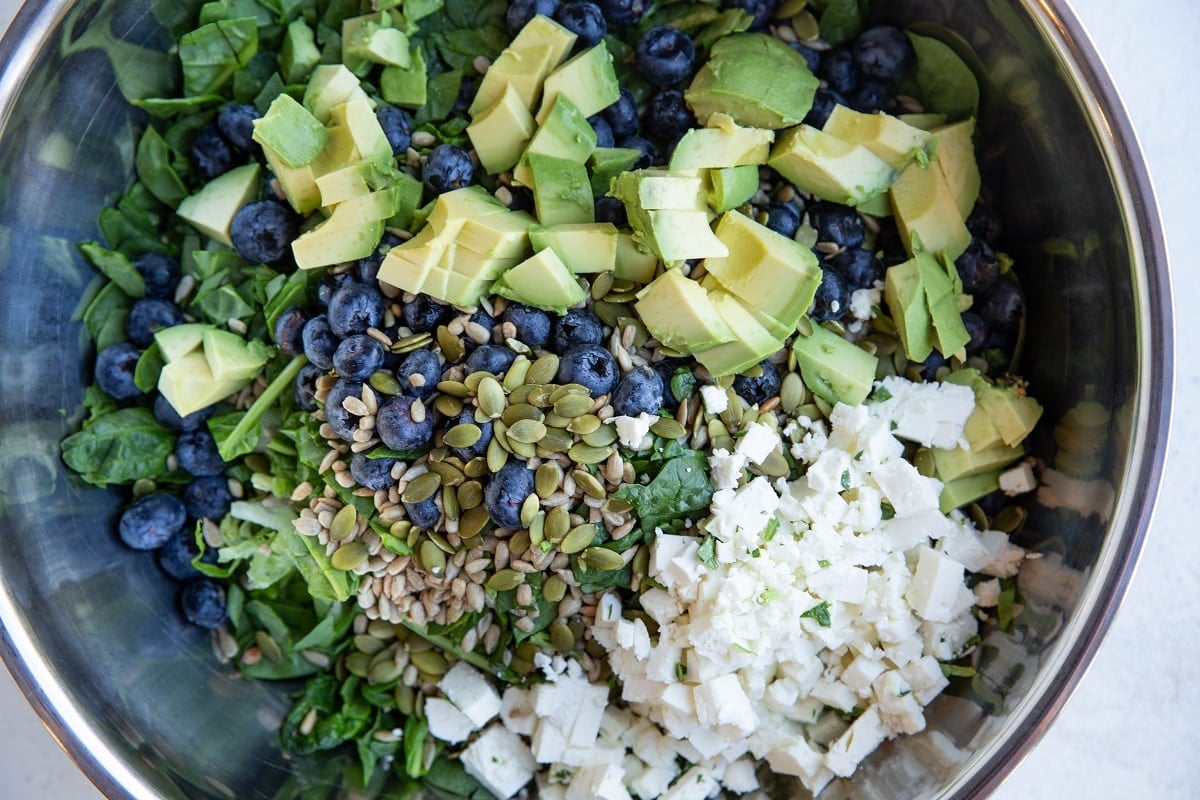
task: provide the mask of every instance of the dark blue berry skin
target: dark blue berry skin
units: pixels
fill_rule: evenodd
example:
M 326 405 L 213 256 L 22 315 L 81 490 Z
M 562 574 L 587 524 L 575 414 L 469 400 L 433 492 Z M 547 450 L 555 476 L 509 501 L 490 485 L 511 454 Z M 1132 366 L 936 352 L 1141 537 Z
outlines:
M 391 469 L 397 463 L 397 459 L 387 457 L 371 458 L 364 453 L 355 453 L 352 458 L 349 467 L 351 474 L 359 485 L 372 490 L 389 489 L 395 482 L 391 475 Z
M 280 351 L 287 355 L 299 355 L 304 349 L 303 331 L 309 320 L 308 314 L 298 306 L 287 309 L 278 316 L 274 325 L 273 338 Z
M 781 387 L 781 379 L 778 369 L 774 363 L 768 361 L 764 361 L 759 364 L 761 375 L 757 377 L 750 377 L 743 375 L 739 375 L 734 379 L 733 388 L 736 394 L 744 400 L 751 404 L 760 404 L 772 397 L 778 395 Z
M 777 0 L 724 0 L 720 6 L 725 9 L 741 9 L 752 15 L 753 20 L 748 30 L 754 32 L 760 32 L 765 30 L 768 22 L 777 7 Z
M 346 337 L 338 346 L 333 357 L 333 367 L 339 376 L 345 379 L 355 381 L 364 381 L 384 365 L 384 348 L 380 342 L 364 334 L 356 334 Z
M 250 203 L 242 207 L 234 216 L 230 229 L 232 243 L 239 256 L 249 263 L 276 264 L 291 254 L 291 244 L 299 234 L 299 224 L 296 216 L 289 207 L 275 200 L 263 200 Z
M 420 421 L 414 420 L 412 410 L 415 403 L 420 402 L 417 398 L 401 395 L 397 395 L 386 401 L 379 409 L 377 415 L 376 431 L 385 445 L 390 448 L 401 451 L 422 449 L 429 445 L 433 437 L 434 423 L 432 410 L 427 410 Z
M 839 320 L 848 310 L 850 302 L 850 292 L 847 288 L 843 279 L 837 272 L 831 269 L 825 269 L 814 299 L 812 308 L 809 312 L 810 319 L 817 321 Z
M 924 381 L 934 381 L 938 369 L 946 364 L 946 358 L 939 352 L 935 348 L 922 363 L 913 366 L 919 366 L 919 373 Z
M 310 363 L 304 365 L 300 370 L 293 383 L 293 395 L 297 408 L 308 413 L 316 411 L 318 406 L 316 399 L 316 383 L 319 378 L 327 374 L 327 370 Z
M 647 31 L 638 42 L 635 53 L 635 65 L 642 78 L 655 86 L 664 87 L 674 86 L 690 77 L 695 64 L 695 48 L 691 38 L 677 28 L 661 24 Z
M 697 121 L 685 102 L 683 93 L 676 89 L 660 91 L 650 99 L 645 113 L 644 130 L 651 136 L 666 144 L 673 146 L 689 130 L 697 125 Z
M 440 144 L 430 152 L 422 170 L 422 178 L 425 186 L 431 194 L 438 195 L 470 185 L 474 176 L 474 166 L 468 153 L 455 145 Z
M 892 103 L 892 91 L 890 85 L 886 82 L 878 79 L 864 78 L 859 84 L 849 95 L 848 99 L 850 107 L 859 112 L 869 114 L 884 110 Z
M 977 313 L 994 332 L 1009 333 L 1015 331 L 1021 318 L 1024 306 L 1020 291 L 1012 282 L 1006 280 L 997 282 L 983 297 L 983 302 L 977 305 Z
M 506 28 L 509 34 L 515 36 L 537 13 L 553 18 L 558 7 L 558 0 L 513 0 L 506 13 Z
M 485 372 L 495 375 L 500 375 L 508 371 L 515 359 L 515 353 L 505 346 L 488 344 L 479 346 L 469 355 L 466 361 L 466 367 L 471 372 Z
M 511 303 L 500 316 L 500 323 L 511 323 L 516 329 L 518 339 L 531 347 L 541 347 L 549 339 L 551 331 L 551 321 L 549 315 L 544 311 L 517 303 Z
M 156 253 L 145 253 L 133 259 L 132 263 L 142 277 L 145 287 L 145 296 L 149 298 L 171 300 L 173 297 L 181 277 L 181 269 L 177 260 L 168 256 Z
M 607 25 L 600 7 L 594 3 L 583 0 L 575 0 L 560 5 L 553 18 L 563 26 L 577 35 L 576 49 L 589 48 L 599 43 L 607 33 Z
M 203 424 L 213 414 L 213 407 L 210 406 L 191 413 L 186 416 L 181 416 L 164 396 L 160 394 L 155 396 L 153 407 L 153 412 L 157 421 L 171 430 L 178 431 L 194 430 Z
M 647 0 L 601 0 L 600 5 L 605 17 L 610 24 L 620 26 L 633 25 L 640 21 L 647 8 Z
M 346 410 L 343 404 L 348 397 L 361 398 L 362 388 L 362 383 L 340 379 L 330 389 L 325 400 L 324 410 L 327 421 L 339 438 L 348 442 L 353 441 L 353 435 L 358 429 L 359 417 Z
M 636 134 L 639 130 L 640 122 L 636 101 L 631 93 L 627 89 L 621 88 L 619 99 L 602 112 L 617 140 Z
M 226 466 L 218 451 L 214 438 L 206 426 L 202 426 L 195 429 L 181 433 L 176 441 L 175 452 L 180 468 L 195 477 L 200 477 L 221 474 Z
M 671 381 L 680 367 L 686 367 L 687 363 L 683 358 L 668 357 L 650 364 L 662 380 L 664 393 L 664 400 L 671 405 L 679 404 L 680 400 L 671 389 Z
M 991 207 L 987 206 L 981 201 L 977 201 L 966 221 L 966 226 L 973 236 L 993 247 L 996 246 L 1002 232 L 1002 223 L 997 213 Z
M 479 78 L 474 75 L 464 75 L 461 82 L 455 101 L 452 106 L 451 111 L 452 116 L 461 116 L 466 114 L 477 92 Z
M 141 497 L 122 513 L 118 525 L 118 532 L 121 539 L 129 548 L 140 550 L 151 550 L 159 548 L 170 538 L 183 528 L 186 521 L 186 514 L 183 503 L 175 496 L 163 493 L 152 493 Z
M 820 52 L 815 50 L 800 42 L 791 42 L 790 45 L 795 51 L 799 53 L 805 58 L 808 69 L 814 74 L 818 71 L 820 64 L 821 56 Z
M 355 282 L 356 276 L 351 272 L 347 271 L 323 277 L 318 284 L 317 297 L 319 303 L 323 306 L 327 307 L 334 293 L 338 290 Z
M 865 30 L 858 38 L 853 47 L 853 54 L 858 70 L 864 75 L 886 81 L 896 80 L 904 74 L 915 59 L 915 52 L 909 39 L 903 30 L 892 26 L 877 26 Z
M 853 53 L 850 49 L 843 47 L 838 47 L 824 53 L 822 57 L 817 76 L 824 80 L 830 89 L 846 96 L 857 87 L 860 77 Z
M 970 339 L 966 346 L 967 354 L 973 354 L 982 349 L 988 338 L 989 330 L 986 322 L 977 314 L 971 311 L 962 312 L 962 321 Z
M 98 353 L 94 374 L 97 385 L 107 396 L 119 401 L 135 399 L 143 394 L 134 382 L 135 369 L 141 354 L 135 346 L 128 342 L 121 342 L 108 347 Z
M 403 502 L 408 519 L 416 527 L 428 529 L 435 528 L 441 517 L 441 512 L 432 496 L 420 502 Z
M 180 604 L 184 617 L 191 623 L 204 629 L 217 629 L 227 620 L 228 613 L 225 589 L 217 582 L 207 578 L 198 578 L 186 584 L 180 594 Z
M 142 298 L 135 302 L 130 310 L 126 324 L 126 331 L 131 341 L 139 347 L 149 347 L 154 341 L 154 333 L 159 330 L 182 323 L 183 317 L 181 310 L 173 303 L 167 300 L 148 298 Z
M 436 331 L 437 327 L 448 322 L 453 312 L 450 306 L 436 302 L 426 295 L 417 295 L 412 302 L 404 303 L 402 307 L 402 312 L 405 325 L 415 332 L 419 333 L 423 332 L 432 333 Z
M 620 228 L 628 227 L 628 215 L 623 203 L 615 197 L 602 196 L 595 199 L 594 208 L 595 221 L 600 223 L 608 222 Z
M 495 319 L 486 311 L 481 307 L 473 312 L 468 321 L 481 327 L 488 332 L 490 336 L 495 327 L 496 323 Z M 470 354 L 481 344 L 472 337 L 465 334 L 460 338 L 467 353 Z
M 360 283 L 352 283 L 335 291 L 330 299 L 328 307 L 328 322 L 333 334 L 340 337 L 366 332 L 369 327 L 381 328 L 384 315 L 384 298 L 376 288 Z
M 377 119 L 392 149 L 394 155 L 403 156 L 411 145 L 412 129 L 412 123 L 408 113 L 402 109 L 388 105 L 381 105 L 376 112 Z
M 597 114 L 587 119 L 592 128 L 596 136 L 597 141 L 596 146 L 599 148 L 610 148 L 615 146 L 615 138 L 611 127 L 602 115 Z
M 230 170 L 237 163 L 237 157 L 233 148 L 215 125 L 206 125 L 199 130 L 191 146 L 191 159 L 196 170 L 205 180 L 211 180 Z
M 642 154 L 630 169 L 643 169 L 652 166 L 655 162 L 657 158 L 657 149 L 649 140 L 637 135 L 632 135 L 618 141 L 618 146 L 624 148 L 640 150 Z
M 260 116 L 255 106 L 247 104 L 228 104 L 219 111 L 217 119 L 217 127 L 226 140 L 240 150 L 246 153 L 251 153 L 260 149 L 258 144 L 253 139 L 254 123 Z
M 588 308 L 572 308 L 564 315 L 554 320 L 551 347 L 556 354 L 564 354 L 570 347 L 582 344 L 599 344 L 603 341 L 604 329 L 602 321 Z
M 181 498 L 188 516 L 194 519 L 207 518 L 211 520 L 218 521 L 228 513 L 233 499 L 226 478 L 220 474 L 196 478 L 181 491 Z
M 165 573 L 176 580 L 185 581 L 204 575 L 191 563 L 199 553 L 199 548 L 196 543 L 194 531 L 185 527 L 169 539 L 158 551 L 158 563 Z M 216 563 L 217 551 L 212 548 L 206 548 L 202 562 L 207 563 Z
M 997 282 L 999 275 L 999 262 L 993 249 L 981 240 L 975 240 L 955 261 L 955 266 L 963 284 L 963 292 L 976 295 L 984 292 Z
M 821 202 L 814 205 L 809 211 L 809 222 L 818 233 L 818 241 L 834 243 L 842 247 L 860 247 L 865 239 L 865 232 L 858 214 L 851 208 L 828 202 Z
M 450 448 L 451 453 L 465 462 L 475 458 L 484 456 L 493 436 L 493 422 L 489 420 L 482 423 L 476 422 L 473 408 L 465 408 L 460 414 L 446 421 L 446 430 L 460 424 L 473 424 L 480 428 L 481 436 L 475 443 L 467 447 L 454 447 Z
M 884 276 L 884 268 L 882 263 L 870 252 L 860 248 L 846 248 L 829 259 L 828 266 L 840 274 L 851 291 L 862 288 L 871 288 L 876 280 L 882 280 Z
M 796 204 L 789 202 L 772 202 L 766 207 L 767 217 L 765 227 L 790 239 L 794 237 L 801 223 L 802 210 Z
M 534 472 L 528 469 L 523 461 L 509 460 L 501 470 L 492 476 L 484 494 L 486 507 L 490 516 L 500 527 L 512 530 L 521 529 L 520 509 L 526 498 L 534 492 Z
M 333 369 L 333 355 L 336 349 L 338 341 L 330 326 L 326 315 L 318 315 L 307 322 L 302 330 L 302 349 L 310 364 L 324 371 Z
M 390 233 L 385 233 L 374 254 L 358 260 L 356 272 L 359 281 L 365 284 L 373 286 L 377 283 L 379 269 L 386 254 L 394 247 L 400 244 L 402 240 Z
M 804 118 L 804 123 L 819 129 L 823 128 L 836 105 L 849 105 L 849 101 L 840 93 L 826 88 L 816 90 L 812 107 Z
M 634 369 L 623 376 L 617 385 L 611 401 L 615 414 L 619 416 L 637 416 L 643 413 L 655 414 L 664 406 L 665 394 L 662 379 L 656 371 L 646 365 Z
M 614 390 L 620 375 L 620 371 L 612 354 L 602 346 L 593 344 L 571 346 L 561 357 L 557 378 L 559 384 L 576 383 L 585 387 L 593 397 L 609 394 Z
M 429 350 L 415 350 L 407 355 L 396 370 L 396 376 L 402 387 L 404 393 L 425 400 L 436 393 L 436 385 L 440 380 L 443 367 L 437 355 Z M 412 378 L 419 375 L 418 385 L 414 385 Z

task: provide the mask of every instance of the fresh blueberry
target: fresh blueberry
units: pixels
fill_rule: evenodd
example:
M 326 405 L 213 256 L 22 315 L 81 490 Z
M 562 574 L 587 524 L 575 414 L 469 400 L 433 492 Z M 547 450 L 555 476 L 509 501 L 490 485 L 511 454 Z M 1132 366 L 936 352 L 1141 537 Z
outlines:
M 610 394 L 616 386 L 619 376 L 619 369 L 613 356 L 608 350 L 598 344 L 582 344 L 570 348 L 562 354 L 556 380 L 561 384 L 576 383 L 585 387 L 593 397 Z
M 623 203 L 615 197 L 601 196 L 594 200 L 594 211 L 595 221 L 599 223 L 608 222 L 620 228 L 628 227 L 628 221 L 627 212 Z
M 794 203 L 788 202 L 772 202 L 766 207 L 767 219 L 765 225 L 769 229 L 790 239 L 794 237 L 801 223 L 802 210 Z
M 273 335 L 274 340 L 280 351 L 287 355 L 299 355 L 304 349 L 303 331 L 309 320 L 309 315 L 300 307 L 296 306 L 285 310 L 277 318 L 274 326 Z
M 485 455 L 493 436 L 493 422 L 489 420 L 482 423 L 476 422 L 473 408 L 464 408 L 460 414 L 447 420 L 446 424 L 447 430 L 459 424 L 469 424 L 477 426 L 481 432 L 480 438 L 473 444 L 467 447 L 455 447 L 449 448 L 452 454 L 465 462 Z
M 859 247 L 865 241 L 865 231 L 860 218 L 854 209 L 830 202 L 821 202 L 814 205 L 809 211 L 809 222 L 818 233 L 818 241 L 834 243 L 842 247 Z
M 136 366 L 141 354 L 135 346 L 127 341 L 108 346 L 98 354 L 94 374 L 96 383 L 104 393 L 115 400 L 130 400 L 143 394 L 134 382 Z
M 993 247 L 997 244 L 1002 232 L 1002 223 L 995 210 L 981 201 L 977 201 L 966 221 L 966 226 L 973 236 Z
M 605 109 L 602 113 L 610 126 L 615 137 L 621 139 L 638 133 L 640 123 L 636 101 L 631 93 L 627 89 L 621 88 L 619 99 Z
M 640 150 L 642 154 L 633 165 L 630 169 L 644 169 L 653 165 L 657 158 L 657 150 L 651 142 L 640 136 L 636 135 L 632 135 L 618 141 L 618 146 L 624 148 Z
M 600 7 L 609 23 L 620 26 L 633 25 L 640 21 L 647 9 L 647 0 L 601 0 Z
M 515 359 L 515 353 L 505 346 L 489 344 L 477 347 L 468 357 L 466 361 L 466 367 L 471 372 L 485 372 L 495 375 L 500 375 L 508 371 Z
M 403 156 L 411 145 L 412 129 L 411 117 L 402 109 L 388 105 L 381 105 L 376 112 L 376 117 L 390 145 L 394 155 Z
M 328 307 L 328 322 L 334 335 L 342 337 L 358 333 L 365 333 L 370 327 L 378 328 L 382 325 L 384 313 L 384 298 L 376 288 L 360 283 L 352 283 L 336 291 L 331 298 Z
M 946 365 L 947 360 L 940 352 L 935 349 L 926 358 L 923 363 L 912 365 L 918 367 L 919 375 L 927 382 L 935 379 L 938 369 Z
M 479 81 L 479 77 L 473 74 L 468 74 L 463 76 L 454 102 L 451 108 L 450 116 L 465 116 L 477 93 Z
M 384 358 L 384 347 L 378 340 L 364 334 L 355 334 L 345 338 L 338 346 L 333 357 L 333 368 L 341 378 L 354 381 L 364 381 L 383 366 Z
M 376 431 L 385 445 L 391 449 L 404 451 L 421 449 L 428 446 L 432 439 L 434 430 L 433 411 L 425 409 L 421 400 L 403 395 L 398 395 L 392 397 L 380 406 L 376 416 Z M 414 405 L 421 403 L 421 413 L 414 415 Z M 419 421 L 413 416 L 420 416 Z
M 558 0 L 514 0 L 507 9 L 505 21 L 507 30 L 510 36 L 514 36 L 535 16 L 539 14 L 549 17 L 554 16 L 558 6 Z
M 813 127 L 820 129 L 824 127 L 835 106 L 840 105 L 849 105 L 848 100 L 841 94 L 828 88 L 821 88 L 816 91 L 812 107 L 805 117 L 804 123 Z
M 778 369 L 775 364 L 769 361 L 764 361 L 759 364 L 761 374 L 757 377 L 750 377 L 743 375 L 739 375 L 734 379 L 733 388 L 736 394 L 744 400 L 751 404 L 760 404 L 772 397 L 778 395 L 781 387 L 781 379 Z
M 432 350 L 418 349 L 406 355 L 400 366 L 396 370 L 396 376 L 403 389 L 404 393 L 424 400 L 436 393 L 436 386 L 441 377 L 442 365 L 437 355 Z
M 142 496 L 121 514 L 118 525 L 119 536 L 128 547 L 139 550 L 151 550 L 162 546 L 169 538 L 182 529 L 186 521 L 185 505 L 174 495 L 157 492 Z
M 955 261 L 955 267 L 962 281 L 964 292 L 973 295 L 983 293 L 999 279 L 999 262 L 993 249 L 982 240 L 975 240 Z
M 391 474 L 391 470 L 398 460 L 388 457 L 371 458 L 365 453 L 355 453 L 352 457 L 349 468 L 353 479 L 361 486 L 376 491 L 389 488 L 396 483 Z
M 485 491 L 485 504 L 491 519 L 503 528 L 514 530 L 522 528 L 520 516 L 520 510 L 523 503 L 534 491 L 534 474 L 523 462 L 515 459 L 507 462 L 500 470 L 492 476 Z
M 588 118 L 588 121 L 592 128 L 596 136 L 596 146 L 599 148 L 610 148 L 615 146 L 615 138 L 611 127 L 602 115 L 598 114 Z
M 154 398 L 153 411 L 156 420 L 171 430 L 178 431 L 194 430 L 200 426 L 213 414 L 213 406 L 207 407 L 191 413 L 185 416 L 180 415 L 163 395 L 159 394 Z
M 551 334 L 551 323 L 549 315 L 544 311 L 517 303 L 511 303 L 500 316 L 500 323 L 511 323 L 516 329 L 516 338 L 531 347 L 539 347 L 545 344 Z
M 199 477 L 222 474 L 226 464 L 220 455 L 214 438 L 206 426 L 201 426 L 189 431 L 183 431 L 176 440 L 175 453 L 180 468 L 195 477 Z
M 219 521 L 228 513 L 233 499 L 226 478 L 222 475 L 212 475 L 196 478 L 182 490 L 181 496 L 187 515 L 194 519 L 207 518 L 214 521 Z
M 1014 283 L 1006 280 L 996 282 L 983 298 L 977 312 L 993 331 L 1010 332 L 1015 330 L 1022 316 L 1024 305 L 1020 291 Z
M 962 321 L 970 339 L 966 346 L 967 354 L 975 354 L 982 348 L 987 340 L 989 332 L 987 324 L 979 315 L 971 311 L 966 311 L 962 313 Z
M 353 434 L 358 431 L 359 416 L 352 413 L 344 407 L 344 401 L 350 397 L 361 398 L 363 384 L 359 382 L 340 379 L 334 383 L 327 394 L 324 405 L 324 409 L 326 420 L 340 439 L 349 442 L 353 441 Z
M 440 144 L 430 152 L 422 169 L 422 178 L 426 187 L 432 194 L 439 195 L 449 191 L 465 187 L 472 182 L 474 175 L 474 166 L 467 151 L 453 145 Z
M 257 109 L 254 105 L 230 103 L 222 107 L 218 114 L 217 121 L 217 126 L 221 133 L 229 142 L 242 151 L 248 153 L 256 151 L 260 146 L 253 140 L 254 122 L 260 117 Z
M 604 329 L 602 321 L 588 308 L 572 308 L 564 315 L 555 319 L 553 324 L 552 347 L 553 351 L 561 355 L 573 346 L 583 344 L 599 344 L 603 341 Z
M 416 333 L 434 333 L 439 326 L 448 323 L 453 311 L 451 307 L 435 300 L 427 295 L 420 294 L 416 296 L 412 302 L 404 303 L 402 307 L 402 314 L 406 326 Z
M 409 521 L 418 528 L 431 529 L 436 527 L 441 517 L 441 511 L 432 495 L 421 502 L 402 502 Z
M 860 35 L 854 45 L 853 54 L 858 69 L 865 75 L 887 81 L 895 80 L 901 77 L 915 59 L 914 49 L 906 33 L 897 27 L 883 25 L 867 29 Z
M 821 282 L 815 295 L 812 308 L 809 312 L 809 316 L 815 321 L 838 320 L 849 310 L 850 298 L 850 293 L 839 273 L 832 269 L 824 269 Z
M 820 52 L 800 42 L 790 42 L 790 46 L 804 57 L 809 71 L 815 74 L 818 70 L 820 65 L 821 56 Z
M 1012 502 L 1012 498 L 1008 496 L 1001 490 L 997 490 L 976 501 L 976 505 L 989 517 L 995 517 L 998 513 Z
M 385 233 L 375 253 L 358 260 L 356 270 L 359 281 L 365 284 L 374 286 L 377 282 L 379 269 L 387 253 L 394 247 L 400 244 L 401 240 L 393 234 Z
M 724 0 L 720 6 L 724 9 L 740 9 L 750 14 L 753 18 L 748 30 L 757 32 L 766 30 L 768 20 L 773 14 L 778 3 L 777 0 Z
M 573 0 L 560 6 L 554 15 L 554 19 L 577 36 L 576 48 L 589 48 L 599 43 L 604 37 L 607 31 L 607 26 L 601 8 L 594 3 L 583 0 Z
M 612 404 L 615 414 L 619 416 L 637 416 L 644 413 L 655 414 L 664 406 L 664 388 L 662 379 L 655 370 L 647 366 L 642 366 L 634 369 L 623 376 L 617 385 L 612 397 Z
M 534 215 L 536 206 L 531 190 L 526 187 L 514 185 L 509 187 L 511 198 L 507 205 L 510 210 L 517 211 L 523 211 Z
M 673 145 L 689 130 L 698 123 L 684 100 L 683 93 L 675 88 L 658 92 L 652 97 L 647 105 L 644 123 L 645 132 L 663 142 Z
M 323 306 L 327 307 L 333 295 L 337 290 L 356 282 L 356 276 L 349 271 L 323 276 L 318 284 L 317 297 L 319 303 Z
M 302 349 L 311 364 L 324 371 L 333 369 L 333 357 L 338 341 L 331 328 L 326 315 L 319 315 L 309 320 L 302 329 Z
M 886 109 L 892 101 L 892 89 L 886 81 L 870 78 L 863 78 L 855 89 L 850 92 L 848 99 L 850 107 L 861 113 L 870 114 Z
M 234 248 L 240 257 L 249 263 L 275 264 L 284 259 L 291 251 L 291 244 L 299 234 L 299 224 L 295 215 L 289 207 L 275 200 L 263 200 L 249 203 L 238 210 L 234 216 L 230 229 L 230 235 Z
M 209 124 L 200 129 L 194 139 L 190 151 L 193 164 L 200 175 L 207 180 L 211 180 L 227 172 L 235 165 L 237 158 L 233 148 L 216 126 Z
M 318 379 L 327 374 L 328 370 L 319 367 L 312 363 L 308 363 L 301 367 L 293 382 L 293 396 L 298 409 L 310 413 L 316 411 L 318 406 L 316 399 L 316 384 Z
M 850 290 L 873 287 L 876 280 L 882 280 L 884 276 L 884 268 L 882 263 L 869 251 L 859 248 L 845 248 L 828 260 L 828 266 L 839 273 Z
M 168 256 L 156 253 L 146 253 L 139 256 L 132 261 L 133 265 L 142 277 L 145 287 L 145 297 L 169 300 L 173 298 L 181 276 L 181 270 L 178 261 Z
M 194 531 L 184 528 L 171 537 L 158 551 L 158 562 L 163 571 L 176 580 L 185 581 L 204 575 L 193 565 L 193 560 L 200 552 L 196 543 Z M 215 563 L 217 556 L 217 550 L 207 547 L 203 561 L 209 563 Z
M 206 578 L 198 578 L 186 584 L 180 592 L 180 604 L 184 617 L 191 623 L 204 629 L 217 629 L 227 620 L 228 613 L 225 589 L 216 581 Z
M 673 405 L 678 404 L 682 398 L 676 396 L 671 387 L 671 382 L 680 368 L 691 370 L 683 358 L 667 357 L 650 364 L 662 380 L 666 404 Z
M 136 301 L 130 310 L 126 324 L 126 330 L 130 340 L 140 347 L 149 347 L 154 341 L 154 332 L 184 322 L 181 310 L 172 301 L 149 298 L 143 298 Z
M 845 47 L 839 47 L 823 53 L 817 75 L 833 90 L 846 96 L 857 87 L 859 80 L 859 74 L 853 52 Z
M 644 34 L 637 44 L 635 56 L 635 65 L 639 74 L 648 82 L 658 87 L 669 87 L 684 81 L 691 75 L 695 61 L 695 48 L 691 38 L 678 29 L 667 25 L 662 25 L 652 28 Z

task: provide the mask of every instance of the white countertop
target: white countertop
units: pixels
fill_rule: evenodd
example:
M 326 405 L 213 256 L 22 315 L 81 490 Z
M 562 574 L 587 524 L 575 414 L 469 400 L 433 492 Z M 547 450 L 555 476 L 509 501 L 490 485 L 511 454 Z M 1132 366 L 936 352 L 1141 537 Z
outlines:
M 1074 0 L 1077 11 L 1107 63 L 1140 136 L 1155 183 L 1175 267 L 1173 273 L 1178 345 L 1176 411 L 1165 477 L 1155 520 L 1136 576 L 1126 600 L 1088 675 L 1046 737 L 993 796 L 999 800 L 1056 800 L 1075 797 L 1183 799 L 1198 797 L 1193 770 L 1200 724 L 1200 683 L 1192 676 L 1200 654 L 1196 607 L 1180 599 L 1196 597 L 1200 547 L 1192 501 L 1200 496 L 1200 417 L 1189 408 L 1200 401 L 1200 363 L 1189 344 L 1200 339 L 1200 318 L 1192 304 L 1200 304 L 1200 275 L 1185 255 L 1200 247 L 1192 214 L 1200 209 L 1195 151 L 1200 120 L 1196 82 L 1200 72 L 1200 4 L 1192 0 L 1162 0 L 1149 6 L 1124 0 Z M 95 800 L 101 798 L 43 728 L 6 673 L 0 672 L 0 798 Z M 14 14 L 18 0 L 0 0 L 0 27 Z

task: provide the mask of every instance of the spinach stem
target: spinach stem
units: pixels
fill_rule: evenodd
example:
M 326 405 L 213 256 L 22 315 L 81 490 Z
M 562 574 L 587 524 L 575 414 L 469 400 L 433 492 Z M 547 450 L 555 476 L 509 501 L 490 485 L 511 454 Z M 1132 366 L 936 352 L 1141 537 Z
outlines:
M 284 390 L 290 386 L 301 369 L 307 362 L 306 355 L 298 354 L 288 363 L 252 404 L 230 434 L 217 446 L 223 460 L 230 461 L 235 456 L 226 449 L 226 444 L 233 446 L 243 438 L 256 426 L 264 415 L 275 403 Z

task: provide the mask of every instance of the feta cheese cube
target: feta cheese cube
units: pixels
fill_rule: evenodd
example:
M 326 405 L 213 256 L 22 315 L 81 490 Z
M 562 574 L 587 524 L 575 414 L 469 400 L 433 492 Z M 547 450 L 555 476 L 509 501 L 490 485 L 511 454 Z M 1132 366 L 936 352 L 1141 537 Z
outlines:
M 708 771 L 699 766 L 693 766 L 678 779 L 667 791 L 662 794 L 662 800 L 704 800 L 712 792 L 719 790 L 719 785 Z
M 640 597 L 640 602 L 643 610 L 656 622 L 661 626 L 665 625 L 675 620 L 682 612 L 682 607 L 678 600 L 669 593 L 661 589 L 653 588 L 643 592 Z
M 578 697 L 574 722 L 570 731 L 569 744 L 574 747 L 589 747 L 594 744 L 599 733 L 600 726 L 607 703 L 608 689 L 607 685 L 593 685 L 582 679 L 582 681 L 572 681 L 574 691 Z
M 939 508 L 939 497 L 942 485 L 938 480 L 922 476 L 912 464 L 899 458 L 881 465 L 873 471 L 872 476 L 879 488 L 895 510 L 896 516 L 902 516 L 926 510 Z
M 425 698 L 424 710 L 431 735 L 442 741 L 453 744 L 464 742 L 477 727 L 468 717 L 447 700 L 440 698 Z
M 811 747 L 807 740 L 801 737 L 768 753 L 766 757 L 771 770 L 777 773 L 805 778 L 814 776 L 823 765 L 822 755 Z
M 872 412 L 894 424 L 894 436 L 919 442 L 927 447 L 955 448 L 962 437 L 965 424 L 975 405 L 974 391 L 969 387 L 948 383 L 916 383 L 897 376 L 889 376 L 877 385 L 891 396 L 886 400 L 872 404 Z
M 738 441 L 734 452 L 743 455 L 755 464 L 761 464 L 781 442 L 778 435 L 772 428 L 757 422 L 752 422 L 747 426 L 745 434 Z
M 673 758 L 659 762 L 650 762 L 651 766 L 631 781 L 629 787 L 641 800 L 655 800 L 665 794 L 671 783 L 679 775 L 680 771 Z
M 462 753 L 461 760 L 465 770 L 500 800 L 506 800 L 516 794 L 533 779 L 537 764 L 529 750 L 518 735 L 499 725 L 491 725 Z
M 731 763 L 726 769 L 722 781 L 725 789 L 736 794 L 745 794 L 759 789 L 760 785 L 756 775 L 756 765 L 748 758 L 739 758 Z
M 1037 488 L 1037 482 L 1030 464 L 1026 461 L 1019 464 L 1003 472 L 999 477 L 999 487 L 1007 496 L 1015 496 L 1029 492 Z
M 705 406 L 706 411 L 710 414 L 717 415 L 728 409 L 728 396 L 725 389 L 718 386 L 710 385 L 705 385 L 700 388 L 700 394 Z
M 834 565 L 818 571 L 808 576 L 807 581 L 808 589 L 823 599 L 840 602 L 860 604 L 865 600 L 868 581 L 868 571 L 855 566 L 845 565 Z
M 757 720 L 753 708 L 736 675 L 732 674 L 725 674 L 709 682 L 696 687 L 693 695 L 698 718 L 703 724 L 716 729 L 730 739 L 748 736 L 757 727 Z
M 887 737 L 887 732 L 884 726 L 877 706 L 870 706 L 851 724 L 850 728 L 831 744 L 825 756 L 825 766 L 839 777 L 848 777 L 853 774 L 859 763 L 879 746 Z
M 840 676 L 840 680 L 861 696 L 866 696 L 870 693 L 872 682 L 885 670 L 885 665 L 882 660 L 871 658 L 864 655 L 858 655 L 845 669 Z
M 480 671 L 465 662 L 460 661 L 445 674 L 439 684 L 442 691 L 451 702 L 479 728 L 498 715 L 502 704 L 501 697 L 486 679 Z
M 722 448 L 717 448 L 708 457 L 710 468 L 710 479 L 716 491 L 723 490 L 736 489 L 748 460 L 744 453 L 732 453 Z
M 643 442 L 647 437 L 651 425 L 659 418 L 655 415 L 643 413 L 635 417 L 631 416 L 617 416 L 610 418 L 606 422 L 613 425 L 617 432 L 619 440 L 622 446 L 636 450 L 642 449 Z
M 518 687 L 513 686 L 507 688 L 502 697 L 499 715 L 504 726 L 512 732 L 526 736 L 532 736 L 536 720 L 532 701 L 529 692 Z
M 915 613 L 924 620 L 935 622 L 950 622 L 954 617 L 954 608 L 960 588 L 964 588 L 962 565 L 946 556 L 928 547 L 921 547 L 919 552 L 916 570 L 905 596 Z
M 537 763 L 546 764 L 561 762 L 566 749 L 567 732 L 552 720 L 547 718 L 538 720 L 531 742 L 532 755 Z

